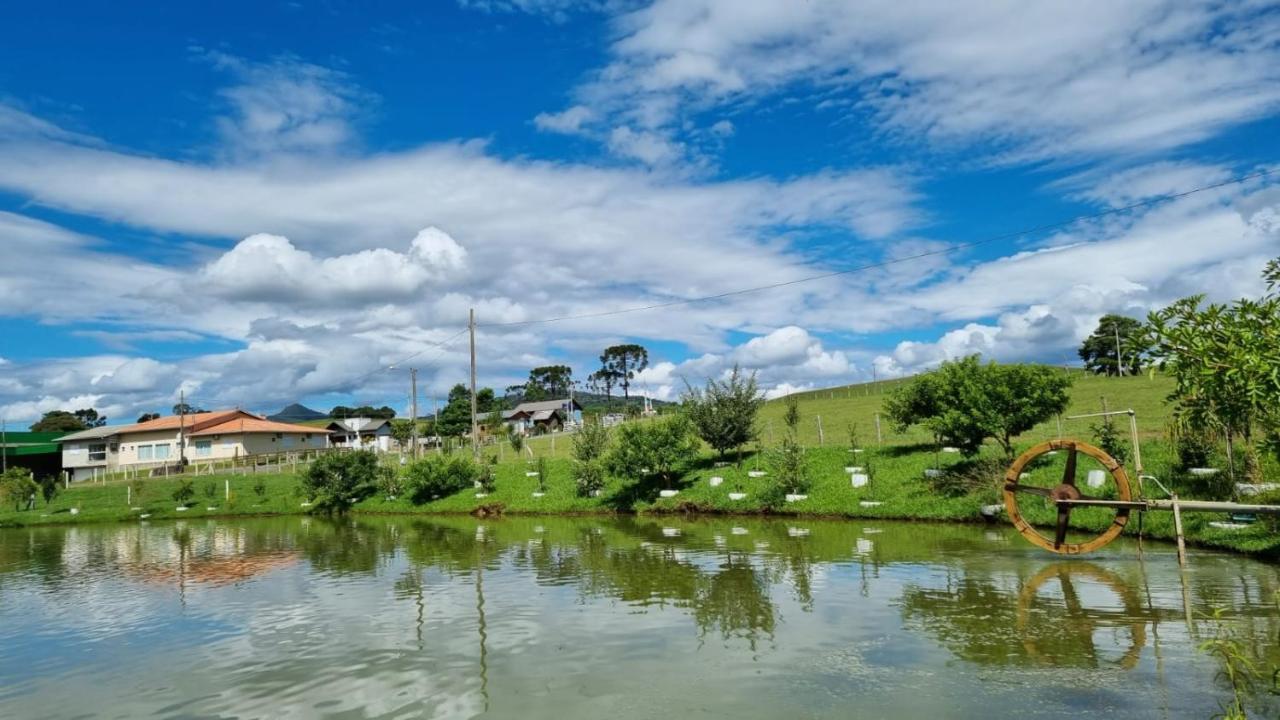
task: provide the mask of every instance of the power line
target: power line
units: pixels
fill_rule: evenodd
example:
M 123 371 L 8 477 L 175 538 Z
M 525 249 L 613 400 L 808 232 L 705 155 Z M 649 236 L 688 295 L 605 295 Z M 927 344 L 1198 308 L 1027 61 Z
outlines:
M 393 369 L 397 366 L 401 365 L 422 355 L 433 348 L 437 350 L 429 359 L 433 359 L 451 342 L 467 332 L 468 328 L 464 328 L 457 333 L 442 341 L 434 343 L 430 343 L 422 349 L 405 357 L 386 365 L 382 365 L 375 369 L 354 378 L 350 382 L 354 384 L 383 371 Z
M 1127 205 L 1075 216 L 1070 218 L 968 242 L 952 244 L 946 247 L 902 257 L 775 283 L 751 287 L 700 297 L 679 299 L 647 305 L 606 311 L 599 311 L 530 320 L 478 324 L 477 327 L 512 327 L 554 323 L 563 321 L 606 317 L 704 302 L 822 280 L 900 264 L 935 256 L 945 255 L 956 251 L 1009 240 L 1037 233 L 1069 226 L 1081 221 L 1097 219 L 1182 198 L 1199 193 L 1245 182 L 1272 174 L 1272 170 L 1265 169 L 1249 174 L 1180 192 L 1153 197 Z

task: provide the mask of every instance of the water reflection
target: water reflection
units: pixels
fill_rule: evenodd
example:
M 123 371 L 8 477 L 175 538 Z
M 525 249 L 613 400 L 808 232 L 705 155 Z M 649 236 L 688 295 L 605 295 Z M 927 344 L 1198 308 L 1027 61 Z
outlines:
M 1001 688 L 1031 688 L 1040 715 L 1071 717 L 1083 706 L 1130 710 L 1216 708 L 1213 662 L 1195 650 L 1211 607 L 1221 607 L 1261 668 L 1278 666 L 1277 568 L 1234 557 L 1199 552 L 1184 584 L 1172 555 L 1157 546 L 1142 559 L 1123 542 L 1093 561 L 1061 561 L 1010 540 L 1005 530 L 912 524 L 726 520 L 443 518 L 298 519 L 34 529 L 0 532 L 0 677 L 0 716 L 151 714 L 282 716 L 510 715 L 572 717 L 682 715 L 693 707 L 746 717 L 846 715 L 852 702 L 871 716 L 932 714 L 978 717 L 1023 706 Z

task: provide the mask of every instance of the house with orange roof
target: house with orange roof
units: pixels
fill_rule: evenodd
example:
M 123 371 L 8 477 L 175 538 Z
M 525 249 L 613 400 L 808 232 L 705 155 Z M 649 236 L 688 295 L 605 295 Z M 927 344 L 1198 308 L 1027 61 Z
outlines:
M 169 416 L 130 425 L 104 426 L 68 434 L 60 438 L 63 466 L 74 482 L 124 470 L 148 471 L 158 468 L 174 468 L 193 463 L 230 459 L 258 454 L 327 448 L 329 433 L 327 429 L 268 420 L 262 416 L 238 409 Z

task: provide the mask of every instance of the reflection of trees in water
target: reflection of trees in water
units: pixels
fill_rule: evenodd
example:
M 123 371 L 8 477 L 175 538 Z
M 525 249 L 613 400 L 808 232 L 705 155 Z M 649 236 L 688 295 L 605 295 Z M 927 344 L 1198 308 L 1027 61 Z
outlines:
M 694 619 L 704 634 L 718 628 L 724 638 L 737 637 L 747 640 L 752 650 L 756 649 L 762 633 L 772 639 L 775 628 L 775 609 L 769 598 L 769 584 L 764 575 L 755 569 L 748 554 L 728 551 L 718 573 L 702 574 L 699 580 L 697 597 L 694 603 Z
M 905 620 L 917 624 L 962 659 L 985 665 L 1023 665 L 1029 662 L 1057 667 L 1094 668 L 1112 665 L 1131 670 L 1136 665 L 1147 638 L 1147 624 L 1157 620 L 1143 603 L 1137 585 L 1128 582 L 1116 573 L 1090 563 L 1064 562 L 1047 566 L 1022 583 L 1020 589 L 1011 588 L 992 572 L 968 568 L 957 578 L 949 575 L 947 587 L 939 589 L 908 587 L 900 600 Z M 1124 638 L 1116 641 L 1123 650 L 1119 657 L 1107 660 L 1094 641 L 1099 629 L 1117 630 Z M 1091 608 L 1081 592 L 1084 585 L 1106 588 L 1107 605 Z

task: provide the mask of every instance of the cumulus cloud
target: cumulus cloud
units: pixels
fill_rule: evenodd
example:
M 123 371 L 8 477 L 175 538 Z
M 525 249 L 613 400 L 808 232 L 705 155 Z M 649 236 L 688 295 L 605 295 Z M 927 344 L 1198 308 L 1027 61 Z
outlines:
M 577 134 L 583 129 L 583 125 L 594 118 L 595 114 L 591 109 L 581 105 L 576 105 L 558 113 L 539 113 L 534 119 L 535 126 L 540 130 L 565 134 Z
M 299 302 L 368 303 L 407 298 L 431 282 L 458 281 L 466 266 L 466 251 L 447 233 L 433 227 L 420 231 L 405 253 L 379 248 L 321 259 L 294 246 L 288 238 L 261 233 L 246 238 L 229 251 L 200 270 L 200 277 L 213 294 L 234 299 L 267 302 Z

